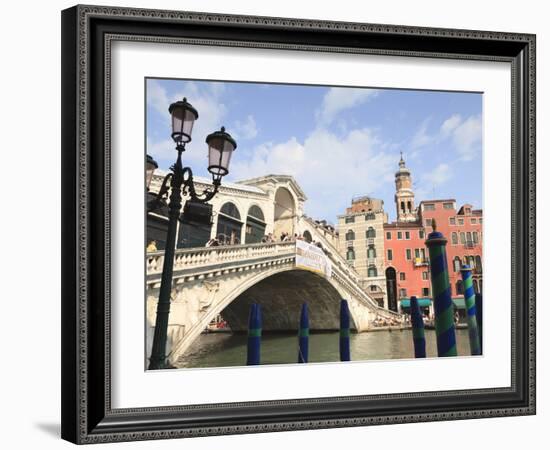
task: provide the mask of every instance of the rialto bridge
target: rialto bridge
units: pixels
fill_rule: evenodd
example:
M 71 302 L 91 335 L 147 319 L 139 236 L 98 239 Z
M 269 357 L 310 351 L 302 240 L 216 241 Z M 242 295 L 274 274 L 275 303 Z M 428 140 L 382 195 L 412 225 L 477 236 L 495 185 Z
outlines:
M 204 239 L 232 236 L 232 242 L 226 241 L 226 245 L 208 247 L 195 245 L 188 248 L 177 248 L 175 256 L 171 306 L 169 320 L 167 351 L 171 363 L 177 360 L 199 336 L 213 319 L 221 314 L 233 332 L 246 331 L 249 307 L 252 302 L 262 304 L 263 331 L 297 331 L 301 303 L 308 302 L 311 330 L 337 330 L 339 326 L 339 302 L 343 298 L 348 300 L 352 321 L 352 328 L 359 332 L 369 329 L 378 317 L 401 320 L 401 316 L 380 306 L 363 288 L 359 275 L 346 262 L 337 249 L 337 234 L 303 215 L 303 202 L 307 199 L 292 177 L 271 175 L 224 186 L 213 202 L 213 220 L 209 228 L 203 229 Z M 146 254 L 147 284 L 147 355 L 151 350 L 164 254 L 163 249 Z M 297 234 L 317 243 L 323 249 L 321 254 L 328 270 L 313 272 L 300 261 L 301 249 L 294 240 L 280 241 L 281 233 Z M 257 237 L 260 224 L 262 236 L 270 233 L 276 238 L 276 242 L 261 242 Z M 257 227 L 250 231 L 248 222 L 250 209 L 261 212 L 263 220 L 255 217 L 249 222 Z M 239 222 L 232 214 L 248 218 Z M 232 208 L 224 208 L 229 202 Z

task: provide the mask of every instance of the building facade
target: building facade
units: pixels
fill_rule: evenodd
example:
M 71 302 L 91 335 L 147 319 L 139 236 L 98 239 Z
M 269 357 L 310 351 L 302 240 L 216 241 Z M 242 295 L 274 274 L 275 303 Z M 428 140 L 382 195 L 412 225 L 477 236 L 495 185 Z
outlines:
M 349 265 L 354 268 L 361 278 L 363 288 L 383 307 L 388 308 L 386 292 L 386 285 L 384 271 L 384 224 L 387 220 L 387 216 L 384 210 L 382 200 L 366 196 L 352 199 L 352 205 L 347 208 L 345 214 L 338 215 L 339 245 L 339 253 L 345 257 Z
M 463 289 L 460 269 L 463 264 L 468 264 L 472 269 L 475 292 L 481 292 L 483 287 L 482 272 L 482 229 L 483 223 L 482 210 L 473 208 L 471 204 L 465 204 L 457 210 L 456 199 L 444 199 L 424 200 L 415 208 L 411 173 L 401 156 L 398 170 L 395 175 L 395 205 L 397 213 L 397 222 L 384 224 L 384 271 L 389 310 L 401 311 L 409 307 L 410 296 L 414 295 L 421 300 L 421 305 L 433 312 L 428 250 L 425 245 L 425 241 L 432 228 L 432 221 L 435 220 L 437 228 L 448 240 L 446 250 L 451 294 L 460 314 L 464 315 Z
M 291 237 L 298 231 L 298 219 L 303 216 L 303 207 L 306 197 L 304 193 L 293 177 L 284 175 L 269 175 L 235 183 L 225 182 L 221 185 L 217 194 L 207 205 L 194 204 L 188 198 L 184 198 L 177 234 L 176 248 L 185 248 L 204 247 L 209 240 L 216 239 L 220 245 L 233 245 L 259 243 L 267 235 L 272 235 L 274 239 L 280 239 L 284 232 Z M 147 242 L 155 240 L 158 250 L 163 250 L 168 220 L 166 206 L 149 209 L 147 216 Z M 151 185 L 151 198 L 159 190 L 165 173 L 159 170 L 153 177 Z M 195 177 L 197 191 L 212 187 L 210 180 Z

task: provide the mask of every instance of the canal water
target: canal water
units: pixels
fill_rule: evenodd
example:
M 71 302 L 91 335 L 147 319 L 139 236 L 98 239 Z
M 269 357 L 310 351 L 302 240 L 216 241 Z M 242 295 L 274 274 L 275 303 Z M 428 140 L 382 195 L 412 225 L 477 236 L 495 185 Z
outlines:
M 183 356 L 178 361 L 174 366 L 181 368 L 242 366 L 246 364 L 247 340 L 247 334 L 212 333 L 201 335 Z M 414 354 L 411 330 L 383 331 L 367 332 L 350 335 L 352 360 L 375 360 L 413 358 Z M 263 334 L 261 345 L 261 364 L 280 364 L 297 362 L 297 350 L 298 340 L 296 334 Z M 339 332 L 311 333 L 309 341 L 309 362 L 330 362 L 339 361 Z M 468 335 L 468 331 L 464 329 L 456 330 L 458 356 L 466 356 L 470 354 Z M 435 330 L 425 330 L 427 357 L 437 357 Z

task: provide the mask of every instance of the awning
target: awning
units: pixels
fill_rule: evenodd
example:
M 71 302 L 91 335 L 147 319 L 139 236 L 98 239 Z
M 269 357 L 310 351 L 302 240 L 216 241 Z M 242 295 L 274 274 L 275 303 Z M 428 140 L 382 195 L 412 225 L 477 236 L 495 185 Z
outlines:
M 420 307 L 429 307 L 431 304 L 431 299 L 429 298 L 418 298 L 418 303 Z M 402 309 L 403 308 L 410 308 L 410 300 L 409 298 L 405 298 L 400 300 Z
M 458 297 L 452 299 L 455 306 L 459 309 L 466 309 L 465 303 L 465 299 L 462 297 Z

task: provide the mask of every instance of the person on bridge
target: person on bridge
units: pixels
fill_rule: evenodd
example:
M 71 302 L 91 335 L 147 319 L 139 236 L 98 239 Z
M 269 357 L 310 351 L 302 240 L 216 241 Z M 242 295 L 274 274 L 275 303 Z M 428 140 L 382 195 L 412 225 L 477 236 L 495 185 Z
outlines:
M 146 252 L 153 252 L 157 251 L 156 240 L 150 240 L 146 248 Z

